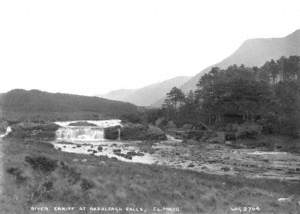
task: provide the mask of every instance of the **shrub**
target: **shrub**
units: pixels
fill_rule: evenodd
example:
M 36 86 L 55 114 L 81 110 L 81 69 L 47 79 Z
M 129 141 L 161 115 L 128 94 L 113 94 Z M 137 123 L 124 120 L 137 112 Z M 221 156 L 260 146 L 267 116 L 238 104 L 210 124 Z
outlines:
M 51 140 L 55 139 L 55 133 L 59 126 L 53 123 L 40 123 L 24 122 L 20 122 L 22 123 L 15 124 L 11 126 L 12 128 L 12 132 L 8 135 L 9 137 L 25 139 L 25 138 L 29 138 Z
M 81 182 L 80 186 L 83 191 L 86 191 L 94 187 L 95 185 L 93 181 L 83 178 Z
M 23 171 L 21 169 L 13 167 L 12 167 L 10 168 L 9 168 L 5 171 L 8 171 L 6 172 L 14 176 L 16 180 L 16 183 L 19 184 L 23 183 L 28 179 L 23 175 Z
M 38 170 L 44 173 L 50 173 L 56 169 L 57 167 L 57 161 L 55 160 L 53 160 L 44 156 L 40 156 L 34 157 L 26 156 L 25 158 L 25 162 L 27 162 L 34 170 Z
M 147 140 L 166 140 L 167 138 L 165 134 L 160 128 L 153 126 L 149 126 L 148 130 L 147 131 Z
M 125 114 L 121 116 L 121 120 L 125 122 L 136 123 L 141 123 L 142 121 L 143 120 L 141 115 L 137 113 L 133 113 L 131 114 Z
M 64 178 L 66 178 L 69 184 L 73 184 L 72 185 L 77 183 L 81 178 L 81 173 L 77 172 L 76 169 L 67 165 L 62 162 L 61 163 L 61 169 L 59 171 L 60 175 Z
M 245 124 L 241 124 L 237 129 L 237 137 L 240 138 L 255 138 L 259 135 L 260 135 L 262 131 L 262 127 L 260 125 L 253 123 L 243 123 Z

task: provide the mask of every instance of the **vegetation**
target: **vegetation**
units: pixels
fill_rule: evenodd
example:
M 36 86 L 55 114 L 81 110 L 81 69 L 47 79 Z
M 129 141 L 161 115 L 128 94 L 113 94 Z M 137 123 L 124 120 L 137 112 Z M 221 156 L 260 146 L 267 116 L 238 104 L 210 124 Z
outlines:
M 198 127 L 200 121 L 214 127 L 223 127 L 229 124 L 236 123 L 245 123 L 250 122 L 260 124 L 263 128 L 263 132 L 270 134 L 282 134 L 297 137 L 299 132 L 300 106 L 300 56 L 292 56 L 287 58 L 283 57 L 276 61 L 272 60 L 267 62 L 261 67 L 249 67 L 232 65 L 225 69 L 221 69 L 216 67 L 212 68 L 210 72 L 202 76 L 198 83 L 196 91 L 191 91 L 186 95 L 179 89 L 175 87 L 168 93 L 162 109 L 156 111 L 156 115 L 155 120 L 161 117 L 168 121 L 173 121 L 178 126 L 182 126 L 185 124 L 191 124 Z
M 2 161 L 5 171 L 3 175 L 5 177 L 0 204 L 3 213 L 37 213 L 30 211 L 30 207 L 49 207 L 50 213 L 54 213 L 52 207 L 65 206 L 107 207 L 138 208 L 148 209 L 146 213 L 153 213 L 153 207 L 161 208 L 166 207 L 178 207 L 181 213 L 231 213 L 230 208 L 239 207 L 259 207 L 262 213 L 297 213 L 300 192 L 299 182 L 292 182 L 267 179 L 247 179 L 243 177 L 237 177 L 217 175 L 212 175 L 185 170 L 174 169 L 163 166 L 121 162 L 113 159 L 88 155 L 65 153 L 56 150 L 45 143 L 36 142 L 28 143 L 22 141 L 6 140 L 0 142 L 3 147 L 2 150 L 4 154 Z M 291 202 L 285 203 L 278 202 L 278 198 L 287 197 L 294 196 Z M 75 209 L 72 213 L 83 213 Z M 70 211 L 62 211 L 59 213 L 70 213 Z M 165 210 L 159 213 L 167 213 Z M 96 213 L 87 211 L 86 213 Z
M 60 127 L 56 124 L 52 123 L 44 123 L 24 122 L 19 122 L 21 123 L 12 124 L 11 127 L 12 131 L 8 134 L 8 137 L 12 138 L 25 139 L 46 140 L 54 140 L 56 135 L 55 134 L 56 130 Z
M 150 125 L 145 125 L 137 123 L 132 123 L 126 122 L 122 127 L 118 126 L 110 127 L 104 129 L 104 137 L 107 139 L 118 139 L 119 136 L 121 140 L 166 140 L 167 138 L 165 134 L 160 128 Z M 120 137 L 119 135 L 120 132 Z
M 50 93 L 34 90 L 27 91 L 25 90 L 17 89 L 8 92 L 2 95 L 0 101 L 0 105 L 2 112 L 2 117 L 7 120 L 17 119 L 18 120 L 32 119 L 39 120 L 48 120 L 69 119 L 73 120 L 78 119 L 98 119 L 104 117 L 104 116 L 117 117 L 124 114 L 133 113 L 137 112 L 137 107 L 131 104 L 118 101 L 114 101 L 101 98 L 68 94 L 56 93 Z M 86 116 L 82 118 L 78 118 L 78 115 Z

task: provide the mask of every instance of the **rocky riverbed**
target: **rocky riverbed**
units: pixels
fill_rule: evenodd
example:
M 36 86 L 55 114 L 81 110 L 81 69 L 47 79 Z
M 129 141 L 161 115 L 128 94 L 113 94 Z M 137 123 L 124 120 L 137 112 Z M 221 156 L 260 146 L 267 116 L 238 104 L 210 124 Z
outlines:
M 98 156 L 105 156 L 127 162 L 135 162 L 147 164 L 152 164 L 163 165 L 175 168 L 185 169 L 213 174 L 237 175 L 252 178 L 268 178 L 286 180 L 300 180 L 300 155 L 278 151 L 277 152 L 260 149 L 234 148 L 228 145 L 220 144 L 210 144 L 206 143 L 188 144 L 168 136 L 168 140 L 158 142 L 126 141 L 117 141 L 105 140 L 101 142 L 94 141 L 92 142 L 73 141 L 72 143 L 67 143 L 63 141 L 54 142 L 54 147 L 62 151 Z

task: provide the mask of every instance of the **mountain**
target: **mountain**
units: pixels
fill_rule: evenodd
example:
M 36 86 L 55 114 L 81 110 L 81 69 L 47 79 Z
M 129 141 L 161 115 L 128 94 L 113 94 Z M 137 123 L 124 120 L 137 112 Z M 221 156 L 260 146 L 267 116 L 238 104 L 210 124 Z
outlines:
M 141 88 L 133 90 L 134 89 L 123 89 L 110 92 L 109 93 L 102 96 L 103 97 L 109 99 L 117 100 L 122 101 L 129 102 L 139 106 L 149 106 L 161 99 L 170 91 L 172 87 L 179 87 L 187 81 L 190 77 L 183 76 L 179 76 L 159 83 L 154 84 Z
M 226 58 L 222 61 L 216 64 L 210 66 L 203 70 L 188 81 L 180 88 L 186 92 L 195 89 L 197 83 L 203 74 L 209 72 L 212 67 L 216 66 L 221 68 L 225 68 L 231 65 L 235 64 L 239 65 L 243 64 L 246 66 L 261 66 L 267 61 L 271 59 L 277 59 L 283 56 L 300 55 L 300 29 L 285 37 L 281 38 L 265 38 L 251 39 L 246 41 L 230 56 Z
M 136 90 L 132 89 L 120 89 L 118 90 L 110 91 L 110 92 L 104 95 L 102 95 L 102 97 L 113 100 L 125 101 L 127 98 L 128 97 L 133 94 Z
M 114 101 L 102 98 L 60 93 L 50 93 L 37 90 L 31 90 L 15 89 L 1 95 L 0 104 L 0 109 L 2 112 L 2 116 L 15 115 L 37 115 L 42 118 L 49 116 L 49 119 L 60 119 L 58 117 L 63 117 L 70 114 L 72 117 L 68 119 L 75 119 L 73 116 L 78 116 L 76 120 L 81 115 L 84 120 L 86 114 L 87 119 L 92 119 L 91 117 L 97 118 L 102 117 L 116 117 L 123 114 L 134 113 L 137 111 L 137 107 L 132 104 L 118 101 Z

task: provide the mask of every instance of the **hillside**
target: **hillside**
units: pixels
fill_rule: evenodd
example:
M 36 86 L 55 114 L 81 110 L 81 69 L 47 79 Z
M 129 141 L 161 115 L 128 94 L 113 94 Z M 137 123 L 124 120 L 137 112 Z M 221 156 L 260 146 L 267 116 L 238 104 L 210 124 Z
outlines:
M 57 117 L 62 117 L 69 114 L 80 116 L 78 115 L 92 114 L 95 118 L 99 117 L 112 116 L 117 116 L 128 113 L 132 113 L 137 111 L 137 107 L 131 104 L 122 102 L 109 100 L 104 98 L 84 96 L 70 94 L 54 93 L 50 93 L 37 90 L 31 90 L 29 91 L 20 89 L 16 89 L 5 93 L 1 96 L 0 105 L 1 109 L 3 113 L 2 117 L 9 117 L 12 115 L 39 115 L 39 117 L 44 118 L 46 114 L 51 120 L 51 115 Z M 70 119 L 76 119 L 71 117 Z
M 179 87 L 187 81 L 190 77 L 183 76 L 179 76 L 159 83 L 154 84 L 141 88 L 133 90 L 129 89 L 130 90 L 124 89 L 113 91 L 107 94 L 102 96 L 103 97 L 109 99 L 117 100 L 122 101 L 129 102 L 139 106 L 149 106 L 155 103 L 166 95 L 166 93 L 170 91 L 172 87 L 177 86 L 175 87 Z
M 300 30 L 298 30 L 293 33 L 285 37 L 281 38 L 265 38 L 251 39 L 246 41 L 230 56 L 226 58 L 222 61 L 216 64 L 210 66 L 203 70 L 193 77 L 182 86 L 182 89 L 186 92 L 195 89 L 197 83 L 200 78 L 203 74 L 208 72 L 212 67 L 216 66 L 221 68 L 225 68 L 231 65 L 235 64 L 239 65 L 243 64 L 247 66 L 260 66 L 267 61 L 271 59 L 277 59 L 283 56 L 300 55 Z

